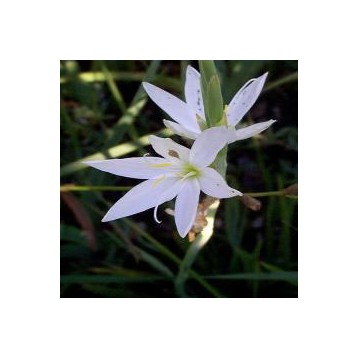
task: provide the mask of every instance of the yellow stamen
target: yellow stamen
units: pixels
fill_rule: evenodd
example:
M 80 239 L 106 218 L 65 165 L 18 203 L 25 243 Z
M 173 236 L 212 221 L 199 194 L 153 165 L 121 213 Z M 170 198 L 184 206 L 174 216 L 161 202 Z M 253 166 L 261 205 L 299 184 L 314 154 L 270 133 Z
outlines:
M 162 181 L 165 177 L 165 175 L 163 175 L 161 176 L 155 180 L 153 184 L 153 188 L 157 187 Z
M 152 168 L 157 168 L 168 167 L 174 165 L 171 163 L 162 163 L 160 164 L 153 164 L 148 166 Z

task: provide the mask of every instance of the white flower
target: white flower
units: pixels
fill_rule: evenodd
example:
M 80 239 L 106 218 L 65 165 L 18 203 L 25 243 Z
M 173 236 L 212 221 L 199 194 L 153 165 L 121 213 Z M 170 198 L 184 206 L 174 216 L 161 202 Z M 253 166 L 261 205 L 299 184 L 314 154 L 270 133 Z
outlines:
M 215 170 L 209 166 L 215 159 L 218 152 L 227 144 L 227 130 L 223 127 L 212 127 L 202 132 L 195 141 L 190 149 L 176 143 L 173 140 L 150 136 L 150 142 L 155 151 L 164 158 L 144 156 L 146 157 L 119 159 L 115 159 L 100 161 L 90 161 L 85 163 L 97 169 L 117 175 L 127 177 L 147 180 L 134 187 L 113 205 L 101 221 L 105 222 L 129 216 L 144 211 L 153 207 L 155 208 L 154 216 L 157 221 L 156 212 L 159 205 L 176 197 L 175 208 L 175 222 L 180 236 L 184 238 L 190 230 L 195 220 L 199 199 L 200 191 L 215 198 L 227 198 L 243 194 L 228 186 L 223 177 Z
M 185 93 L 186 103 L 167 92 L 151 84 L 144 82 L 143 85 L 148 95 L 158 106 L 177 122 L 163 120 L 165 126 L 173 130 L 177 134 L 192 139 L 196 139 L 205 127 L 206 123 L 200 81 L 200 73 L 189 65 L 186 72 Z M 228 129 L 229 129 L 228 143 L 249 138 L 261 132 L 271 126 L 276 120 L 270 120 L 252 125 L 239 129 L 235 128 L 237 125 L 254 104 L 262 90 L 268 73 L 265 74 L 255 79 L 250 80 L 238 91 L 229 104 L 226 111 Z

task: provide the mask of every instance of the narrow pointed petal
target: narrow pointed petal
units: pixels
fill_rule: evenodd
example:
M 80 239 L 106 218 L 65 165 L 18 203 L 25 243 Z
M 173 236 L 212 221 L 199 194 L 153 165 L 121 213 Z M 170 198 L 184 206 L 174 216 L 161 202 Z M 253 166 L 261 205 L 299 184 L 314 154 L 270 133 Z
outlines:
M 186 102 L 193 108 L 195 112 L 205 120 L 204 106 L 203 101 L 201 89 L 200 76 L 199 72 L 189 65 L 187 66 L 186 75 L 185 90 L 185 94 Z
M 190 130 L 198 130 L 200 129 L 196 118 L 195 111 L 186 103 L 176 97 L 165 91 L 151 84 L 144 82 L 143 86 L 149 97 L 164 111 L 169 115 L 177 122 L 185 127 Z
M 153 135 L 149 135 L 149 140 L 152 146 L 157 153 L 167 159 L 175 163 L 178 163 L 182 161 L 186 162 L 189 161 L 189 157 L 190 151 L 189 149 L 183 146 L 178 144 L 172 140 L 168 138 L 161 138 Z
M 224 125 L 220 127 L 212 127 L 203 131 L 198 137 L 195 141 L 190 151 L 190 162 L 200 167 L 205 167 L 211 164 L 215 160 L 216 156 L 221 149 L 227 144 L 229 135 L 228 130 Z
M 154 157 L 136 157 L 138 158 L 114 159 L 99 161 L 89 161 L 84 163 L 90 166 L 99 170 L 120 176 L 139 179 L 153 179 L 172 171 L 176 171 L 175 165 L 170 161 L 166 159 Z
M 228 198 L 236 196 L 240 195 L 239 196 L 243 195 L 241 192 L 228 186 L 226 182 L 222 176 L 214 169 L 208 167 L 203 169 L 199 178 L 200 189 L 206 194 L 215 198 Z
M 190 131 L 183 126 L 172 121 L 167 120 L 163 120 L 164 125 L 178 135 L 179 135 L 186 138 L 193 139 L 193 140 L 197 138 L 200 133 L 200 131 L 196 132 L 192 131 Z
M 236 94 L 231 101 L 228 107 L 227 115 L 228 121 L 230 126 L 235 126 L 251 108 L 259 96 L 261 92 L 268 74 L 266 73 L 256 79 L 248 81 Z
M 153 179 L 147 180 L 139 184 L 126 193 L 126 194 L 113 205 L 102 220 L 102 222 L 110 221 L 129 216 L 146 210 L 159 205 L 174 198 L 180 188 L 181 183 L 180 180 L 173 178 L 165 178 L 161 179 Z M 164 195 L 169 190 L 171 195 Z
M 249 127 L 242 128 L 235 131 L 232 131 L 230 135 L 229 143 L 236 142 L 234 141 L 246 139 L 254 136 L 260 133 L 268 128 L 274 123 L 277 121 L 275 120 L 270 120 L 268 121 L 267 121 L 248 126 Z
M 175 204 L 175 222 L 180 236 L 183 238 L 187 235 L 194 223 L 196 216 L 199 201 L 200 189 L 199 182 L 195 179 L 184 180 L 184 183 L 179 192 Z

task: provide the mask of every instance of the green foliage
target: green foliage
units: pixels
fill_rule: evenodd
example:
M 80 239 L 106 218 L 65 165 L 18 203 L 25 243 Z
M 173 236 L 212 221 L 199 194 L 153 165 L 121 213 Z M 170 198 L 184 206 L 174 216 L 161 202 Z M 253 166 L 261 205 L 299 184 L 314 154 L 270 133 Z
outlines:
M 87 160 L 141 156 L 151 151 L 147 137 L 154 133 L 164 136 L 173 136 L 172 132 L 162 127 L 163 113 L 146 96 L 140 83 L 146 79 L 181 98 L 185 69 L 188 62 L 198 69 L 198 62 L 180 61 L 61 61 L 61 185 L 68 185 L 61 189 L 76 200 L 77 206 L 70 208 L 65 200 L 61 200 L 61 297 L 297 297 L 297 200 L 295 194 L 285 198 L 279 191 L 297 182 L 297 61 L 214 61 L 199 61 L 203 81 L 204 99 L 208 111 L 206 115 L 212 125 L 221 120 L 224 106 L 247 80 L 269 70 L 268 81 L 256 104 L 242 122 L 278 119 L 273 127 L 258 137 L 231 144 L 228 149 L 228 163 L 220 162 L 216 163 L 227 176 L 229 184 L 245 193 L 265 192 L 259 199 L 262 203 L 262 210 L 253 212 L 234 197 L 221 202 L 214 222 L 208 225 L 208 232 L 197 236 L 193 244 L 180 238 L 176 232 L 173 218 L 164 211 L 165 205 L 158 211 L 162 224 L 156 224 L 151 211 L 108 223 L 101 223 L 101 219 L 110 206 L 138 181 L 114 176 L 91 169 L 80 162 Z M 176 136 L 176 141 L 188 146 L 192 144 Z M 90 245 L 89 237 L 94 237 L 96 246 Z M 210 225 L 213 225 L 213 235 L 209 241 Z

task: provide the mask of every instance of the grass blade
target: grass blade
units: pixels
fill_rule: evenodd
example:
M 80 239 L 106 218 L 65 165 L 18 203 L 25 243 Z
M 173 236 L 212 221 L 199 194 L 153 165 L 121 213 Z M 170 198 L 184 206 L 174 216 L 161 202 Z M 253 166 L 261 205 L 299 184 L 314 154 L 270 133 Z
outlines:
M 294 271 L 283 271 L 281 272 L 266 272 L 244 273 L 238 273 L 222 275 L 217 275 L 203 276 L 208 279 L 223 280 L 260 280 L 279 281 L 298 282 L 298 272 Z

